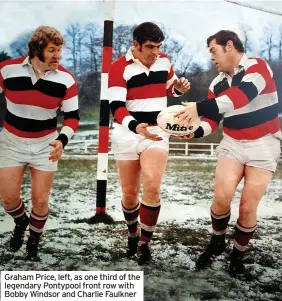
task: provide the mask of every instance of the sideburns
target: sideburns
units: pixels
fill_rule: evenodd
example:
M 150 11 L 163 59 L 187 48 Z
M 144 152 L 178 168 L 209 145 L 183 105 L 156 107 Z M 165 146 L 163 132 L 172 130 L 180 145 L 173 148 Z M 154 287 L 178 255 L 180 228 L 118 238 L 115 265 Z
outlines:
M 40 61 L 44 63 L 45 63 L 45 60 L 43 54 L 43 50 L 41 49 L 42 50 L 38 50 L 37 56 Z

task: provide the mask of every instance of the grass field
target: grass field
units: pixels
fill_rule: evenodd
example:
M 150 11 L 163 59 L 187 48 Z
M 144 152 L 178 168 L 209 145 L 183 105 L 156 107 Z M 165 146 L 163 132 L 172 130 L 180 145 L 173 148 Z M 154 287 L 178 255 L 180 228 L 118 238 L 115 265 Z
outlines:
M 50 203 L 50 214 L 41 244 L 41 263 L 28 263 L 23 260 L 24 247 L 15 254 L 8 251 L 9 232 L 14 228 L 11 218 L 0 208 L 0 270 L 132 270 L 143 270 L 145 277 L 145 301 L 183 301 L 206 300 L 275 301 L 282 300 L 282 253 L 281 248 L 282 234 L 282 165 L 280 164 L 276 173 L 259 208 L 258 215 L 258 229 L 247 252 L 246 265 L 252 276 L 247 282 L 231 278 L 226 271 L 228 253 L 232 246 L 232 232 L 237 218 L 238 204 L 242 183 L 239 184 L 232 206 L 232 216 L 228 230 L 228 252 L 217 259 L 212 268 L 199 272 L 195 272 L 195 261 L 209 239 L 210 227 L 209 207 L 213 196 L 213 184 L 215 161 L 190 161 L 171 161 L 163 180 L 161 196 L 162 206 L 158 226 L 154 235 L 152 246 L 154 261 L 150 266 L 139 267 L 135 261 L 124 258 L 124 249 L 126 245 L 126 230 L 120 206 L 121 193 L 114 164 L 110 162 L 107 201 L 108 214 L 115 220 L 112 225 L 98 224 L 90 225 L 84 221 L 95 214 L 96 186 L 95 180 L 96 172 L 96 161 L 61 161 L 52 192 Z M 29 175 L 26 174 L 23 185 L 22 197 L 30 211 L 30 192 Z

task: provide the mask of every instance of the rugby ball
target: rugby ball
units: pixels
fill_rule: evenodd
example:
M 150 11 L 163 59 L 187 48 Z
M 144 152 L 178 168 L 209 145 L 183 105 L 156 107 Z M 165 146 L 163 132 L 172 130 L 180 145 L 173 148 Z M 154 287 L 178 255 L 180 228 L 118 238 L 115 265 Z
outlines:
M 178 120 L 174 115 L 186 107 L 182 105 L 174 105 L 168 107 L 164 109 L 158 114 L 157 119 L 157 123 L 162 130 L 173 135 L 180 136 L 188 135 L 196 131 L 198 127 L 199 127 L 201 122 L 200 118 L 196 118 L 190 121 L 190 122 L 189 126 L 182 126 L 180 125 Z

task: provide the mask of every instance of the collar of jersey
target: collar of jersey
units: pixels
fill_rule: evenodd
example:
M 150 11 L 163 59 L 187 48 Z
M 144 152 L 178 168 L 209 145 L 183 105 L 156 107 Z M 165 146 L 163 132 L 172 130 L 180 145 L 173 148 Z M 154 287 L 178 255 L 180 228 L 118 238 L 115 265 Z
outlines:
M 143 65 L 143 63 L 138 59 L 134 58 L 132 50 L 134 48 L 129 48 L 125 56 L 126 60 L 127 61 L 128 61 L 132 60 L 140 65 L 141 64 L 143 66 L 145 67 L 143 68 L 150 69 Z M 159 56 L 158 57 L 159 59 Z

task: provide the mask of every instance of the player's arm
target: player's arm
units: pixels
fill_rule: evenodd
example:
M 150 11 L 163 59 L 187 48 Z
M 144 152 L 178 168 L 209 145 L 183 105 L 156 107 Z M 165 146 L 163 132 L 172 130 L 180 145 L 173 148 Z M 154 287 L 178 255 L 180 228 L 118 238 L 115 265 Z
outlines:
M 123 76 L 124 72 L 124 64 L 120 60 L 116 60 L 112 65 L 109 72 L 108 87 L 108 95 L 110 106 L 111 111 L 114 118 L 116 122 L 122 125 L 135 133 L 136 133 L 136 128 L 139 123 L 129 112 L 126 107 L 125 102 L 126 104 L 127 88 L 126 81 Z
M 231 112 L 236 109 L 242 108 L 250 103 L 254 99 L 267 87 L 270 89 L 275 90 L 275 84 L 273 78 L 273 74 L 271 70 L 265 61 L 261 59 L 256 59 L 257 63 L 250 66 L 246 70 L 241 82 L 238 86 L 231 86 L 226 90 L 218 97 L 198 103 L 197 104 L 197 109 L 199 116 L 211 116 L 219 113 L 219 114 Z
M 170 65 L 170 70 L 168 75 L 167 86 L 167 95 L 170 96 L 175 97 L 179 97 L 181 96 L 189 90 L 190 90 L 190 82 L 186 79 L 183 77 L 182 77 L 179 79 L 176 75 L 171 64 Z
M 64 98 L 63 98 L 61 110 L 62 110 L 64 115 L 64 119 L 60 133 L 58 137 L 53 141 L 49 144 L 53 147 L 52 151 L 50 152 L 49 159 L 54 162 L 60 160 L 62 153 L 63 149 L 74 134 L 77 129 L 79 125 L 79 121 L 80 117 L 79 117 L 77 84 L 75 80 L 71 74 L 71 81 L 66 91 Z
M 109 75 L 108 86 L 108 94 L 111 112 L 116 122 L 122 125 L 137 134 L 139 134 L 149 139 L 157 141 L 162 140 L 158 135 L 150 133 L 147 129 L 148 125 L 147 123 L 141 123 L 136 120 L 129 112 L 126 107 L 125 102 L 126 104 L 127 88 L 126 81 L 123 76 L 124 70 L 124 63 L 120 60 L 116 60 L 112 65 L 110 69 Z
M 213 116 L 208 117 L 210 118 L 204 117 L 201 119 L 201 123 L 199 127 L 194 133 L 194 138 L 201 138 L 211 134 L 215 132 L 217 129 L 222 118 L 222 115 L 220 114 L 216 114 Z M 213 88 L 213 83 L 212 83 L 208 91 L 208 101 L 214 98 L 215 96 L 212 90 Z
M 64 116 L 64 120 L 62 124 L 62 128 L 58 137 L 56 140 L 58 140 L 62 142 L 63 146 L 64 147 L 68 142 L 74 134 L 77 129 L 78 129 L 80 117 L 79 116 L 78 93 L 77 84 L 75 80 L 74 81 L 74 77 L 69 87 L 67 88 L 66 93 L 62 102 L 62 106 L 61 110 L 63 111 Z

